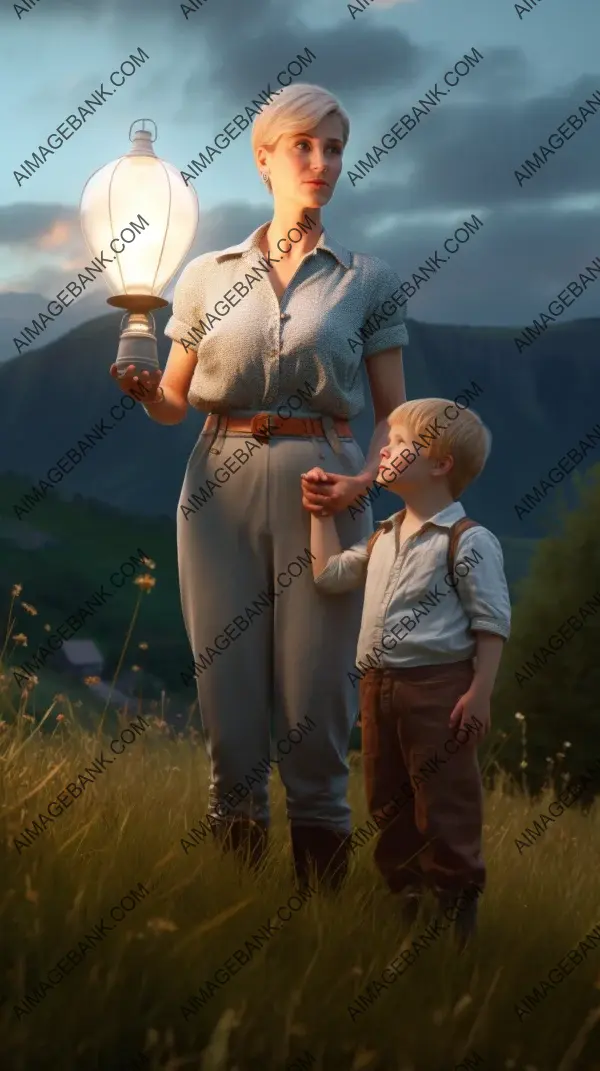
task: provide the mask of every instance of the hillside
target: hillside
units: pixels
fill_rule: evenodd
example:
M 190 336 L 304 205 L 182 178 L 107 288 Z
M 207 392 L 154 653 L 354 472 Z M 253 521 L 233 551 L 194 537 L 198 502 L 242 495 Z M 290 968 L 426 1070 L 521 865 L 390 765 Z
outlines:
M 520 522 L 513 507 L 599 419 L 595 397 L 599 377 L 596 361 L 600 319 L 572 322 L 550 330 L 525 354 L 517 354 L 511 329 L 432 325 L 408 321 L 411 342 L 405 356 L 408 397 L 433 395 L 453 397 L 475 381 L 483 388 L 476 408 L 493 433 L 493 450 L 484 475 L 463 499 L 468 513 L 504 537 L 531 539 L 544 533 L 566 482 L 548 496 L 546 523 L 542 505 Z M 108 415 L 119 394 L 107 371 L 116 354 L 121 313 L 114 313 L 85 323 L 54 343 L 0 365 L 0 473 L 13 471 L 38 482 L 52 465 L 103 417 L 113 427 L 51 495 L 57 498 L 81 493 L 140 516 L 174 516 L 187 459 L 200 431 L 205 415 L 190 411 L 182 425 L 161 428 L 137 408 L 117 425 Z M 370 408 L 352 422 L 360 446 L 366 450 L 374 422 Z M 170 309 L 156 313 L 161 366 L 165 365 L 170 341 L 162 334 Z M 384 516 L 397 507 L 397 499 L 384 493 L 377 504 L 376 517 Z M 577 406 L 565 406 L 566 395 L 577 398 Z M 588 465 L 596 459 L 594 450 L 586 460 Z

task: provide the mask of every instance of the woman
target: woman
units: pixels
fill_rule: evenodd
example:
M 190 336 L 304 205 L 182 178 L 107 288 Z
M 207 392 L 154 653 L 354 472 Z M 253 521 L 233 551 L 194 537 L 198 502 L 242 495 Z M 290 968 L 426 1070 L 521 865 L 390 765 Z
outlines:
M 173 341 L 165 371 L 139 377 L 149 393 L 145 412 L 162 425 L 182 422 L 188 405 L 210 413 L 189 459 L 178 508 L 178 551 L 182 610 L 194 657 L 199 703 L 211 760 L 209 811 L 229 846 L 249 845 L 259 859 L 267 843 L 269 820 L 268 781 L 250 772 L 270 756 L 270 723 L 287 748 L 276 761 L 285 787 L 296 877 L 303 885 L 312 864 L 318 877 L 337 887 L 346 873 L 351 814 L 346 798 L 348 777 L 347 751 L 354 717 L 353 692 L 347 674 L 354 666 L 362 603 L 361 592 L 332 597 L 317 592 L 310 567 L 310 511 L 335 513 L 341 544 L 346 548 L 373 530 L 370 506 L 354 517 L 347 507 L 373 483 L 387 435 L 386 416 L 405 399 L 401 346 L 408 341 L 402 304 L 381 318 L 382 327 L 364 332 L 365 342 L 351 340 L 400 286 L 398 277 L 380 260 L 348 251 L 322 229 L 321 210 L 333 197 L 349 132 L 349 119 L 337 101 L 320 87 L 300 83 L 282 90 L 253 123 L 252 148 L 261 176 L 274 199 L 273 217 L 237 246 L 197 257 L 184 268 L 174 291 L 173 314 L 164 331 Z M 359 367 L 365 358 L 376 423 L 366 461 L 347 422 L 365 407 Z M 302 474 L 317 465 L 328 471 L 328 484 L 301 483 Z M 315 727 L 291 745 L 287 733 L 308 718 Z M 131 367 L 118 382 L 123 391 L 134 389 L 139 380 Z

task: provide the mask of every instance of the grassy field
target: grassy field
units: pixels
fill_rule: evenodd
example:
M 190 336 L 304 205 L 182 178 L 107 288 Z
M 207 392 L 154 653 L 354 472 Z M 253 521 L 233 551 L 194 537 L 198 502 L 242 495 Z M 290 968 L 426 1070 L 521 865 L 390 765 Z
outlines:
M 34 607 L 29 582 L 12 590 L 5 649 L 0 652 L 0 1063 L 2 1071 L 303 1071 L 443 1071 L 478 1067 L 490 1071 L 600 1071 L 600 953 L 586 936 L 600 923 L 597 868 L 600 807 L 584 815 L 575 806 L 551 823 L 535 843 L 519 850 L 514 841 L 544 813 L 560 788 L 569 755 L 556 756 L 557 786 L 549 784 L 542 799 L 530 800 L 524 785 L 510 782 L 496 764 L 507 735 L 495 732 L 482 752 L 486 783 L 485 847 L 489 877 L 481 906 L 479 936 L 460 957 L 445 933 L 369 1005 L 351 1015 L 361 994 L 428 924 L 424 917 L 407 933 L 393 897 L 384 889 L 372 862 L 373 840 L 354 853 L 347 886 L 336 897 L 316 893 L 303 904 L 241 963 L 234 958 L 294 895 L 283 792 L 278 778 L 271 783 L 273 834 L 267 865 L 258 876 L 219 852 L 212 838 L 184 850 L 182 840 L 206 812 L 208 767 L 201 735 L 190 723 L 175 731 L 160 704 L 108 766 L 95 761 L 112 755 L 107 744 L 132 723 L 90 699 L 84 684 L 71 688 L 46 668 L 21 692 L 6 661 L 18 663 L 44 634 L 45 615 Z M 156 617 L 157 606 L 148 585 L 127 592 L 128 616 L 120 630 L 110 629 L 116 667 L 143 659 L 137 642 L 148 635 L 137 620 L 141 598 Z M 574 949 L 581 961 L 519 1017 L 514 1008 Z M 351 755 L 350 801 L 355 825 L 367 819 L 359 755 Z M 69 808 L 41 821 L 59 795 Z M 525 746 L 527 723 L 520 714 L 514 730 Z M 80 795 L 64 795 L 87 769 Z M 201 988 L 209 999 L 192 1011 L 191 999 Z M 116 549 L 104 548 L 107 566 Z M 198 723 L 192 702 L 187 713 Z
M 479 936 L 461 957 L 445 933 L 368 1009 L 352 1019 L 347 1008 L 399 952 L 406 937 L 393 897 L 383 888 L 372 863 L 373 841 L 355 853 L 346 887 L 336 896 L 313 895 L 199 1010 L 185 1018 L 181 1009 L 293 894 L 283 795 L 278 779 L 272 783 L 273 841 L 265 869 L 259 876 L 245 870 L 208 840 L 184 852 L 180 841 L 206 812 L 207 762 L 201 740 L 193 729 L 175 735 L 158 713 L 102 774 L 26 847 L 22 833 L 75 776 L 108 751 L 104 725 L 83 729 L 78 711 L 63 703 L 60 721 L 51 707 L 43 728 L 27 714 L 26 695 L 17 711 L 7 699 L 6 677 L 0 736 L 2 851 L 0 887 L 2 1068 L 14 1071 L 122 1071 L 145 1068 L 257 1071 L 306 1067 L 336 1071 L 448 1071 L 458 1066 L 534 1071 L 600 1071 L 600 953 L 593 951 L 520 1021 L 513 1007 L 600 922 L 597 867 L 600 826 L 598 807 L 585 816 L 573 808 L 561 816 L 533 846 L 519 853 L 514 841 L 546 808 L 500 777 L 487 791 L 484 835 L 490 882 L 481 902 Z M 94 945 L 66 978 L 51 972 L 140 882 L 145 890 L 110 933 Z M 366 819 L 359 756 L 352 756 L 350 799 L 356 824 Z M 53 982 L 26 1015 L 15 1011 L 49 973 Z

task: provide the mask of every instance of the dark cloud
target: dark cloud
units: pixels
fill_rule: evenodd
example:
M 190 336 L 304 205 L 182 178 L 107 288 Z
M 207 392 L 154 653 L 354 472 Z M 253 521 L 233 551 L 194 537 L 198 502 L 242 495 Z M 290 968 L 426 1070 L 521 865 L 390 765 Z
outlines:
M 344 208 L 332 212 L 331 222 L 326 224 L 344 244 L 380 257 L 396 269 L 402 280 L 410 283 L 412 275 L 436 252 L 447 259 L 410 299 L 409 314 L 417 320 L 478 325 L 530 323 L 564 287 L 600 254 L 600 241 L 590 228 L 589 217 L 575 210 L 558 212 L 550 206 L 525 213 L 515 208 L 503 207 L 493 212 L 480 210 L 474 205 L 457 214 L 454 220 L 411 225 L 408 213 L 378 236 L 368 236 L 372 218 L 366 222 L 359 211 L 351 218 Z M 443 243 L 463 221 L 472 221 L 473 211 L 484 224 L 453 256 L 444 251 Z M 600 286 L 599 279 L 562 318 L 597 314 Z
M 51 8 L 42 2 L 19 18 L 11 3 L 4 6 L 0 11 L 0 16 L 18 25 L 30 20 L 50 22 L 54 23 L 57 19 L 72 23 L 79 17 L 86 22 L 100 21 L 123 32 L 123 27 L 137 27 L 141 30 L 147 25 L 172 25 L 175 33 L 179 30 L 201 34 L 218 23 L 227 22 L 230 33 L 234 16 L 236 30 L 250 30 L 274 19 L 282 19 L 282 9 L 280 0 L 261 0 L 260 4 L 242 3 L 238 0 L 204 0 L 203 5 L 186 17 L 179 0 L 100 0 L 96 3 L 86 4 L 83 12 L 81 0 L 52 0 Z
M 102 0 L 85 11 L 87 20 L 103 20 L 103 29 L 114 35 L 116 59 L 120 61 L 141 42 L 156 64 L 139 83 L 141 101 L 173 71 L 186 110 L 174 115 L 174 126 L 192 113 L 201 117 L 203 134 L 194 141 L 194 152 L 263 89 L 276 87 L 277 73 L 308 46 L 317 57 L 297 80 L 322 85 L 338 96 L 350 114 L 352 132 L 336 194 L 324 217 L 325 226 L 346 246 L 383 258 L 407 281 L 461 223 L 476 213 L 485 225 L 411 298 L 409 316 L 432 321 L 471 324 L 528 322 L 600 252 L 593 247 L 597 209 L 575 205 L 577 196 L 598 195 L 600 111 L 520 188 L 513 174 L 584 101 L 600 88 L 600 77 L 590 73 L 547 94 L 531 92 L 536 68 L 521 47 L 490 47 L 485 38 L 461 50 L 421 47 L 399 29 L 365 17 L 353 23 L 342 4 L 336 26 L 311 28 L 297 13 L 301 8 L 274 0 L 241 3 L 237 0 L 208 0 L 186 21 L 177 0 Z M 16 204 L 0 208 L 0 242 L 51 248 L 64 259 L 59 223 L 69 227 L 68 256 L 79 256 L 78 208 L 61 205 Z M 437 82 L 474 46 L 485 58 L 354 188 L 345 173 Z M 239 242 L 272 214 L 272 200 L 265 196 L 258 206 L 237 199 L 202 211 L 198 235 L 186 259 Z M 81 12 L 81 0 L 43 0 L 27 17 L 32 21 L 73 18 Z M 43 268 L 30 280 L 44 292 L 57 291 L 66 271 Z M 565 316 L 592 315 L 581 311 L 591 299 L 587 293 Z M 228 169 L 227 161 L 216 160 L 213 166 Z M 249 131 L 245 132 L 249 160 Z
M 0 244 L 33 244 L 49 232 L 56 224 L 64 223 L 70 226 L 78 220 L 78 209 L 73 206 L 67 206 L 59 204 L 38 204 L 30 202 L 0 206 Z
M 113 18 L 118 18 L 123 22 L 138 20 L 138 24 L 142 25 L 145 19 L 161 19 L 180 18 L 185 21 L 180 8 L 180 4 L 174 0 L 101 0 L 94 4 L 87 4 L 83 13 L 81 0 L 52 0 L 51 8 L 42 3 L 19 15 L 14 9 L 14 5 L 19 6 L 19 0 L 14 0 L 14 3 L 6 3 L 0 12 L 0 16 L 17 24 L 32 24 L 33 20 L 48 21 L 55 22 L 57 18 L 68 22 L 83 16 L 87 22 Z M 22 9 L 27 5 L 21 4 Z
M 270 82 L 273 89 L 278 88 L 277 77 L 297 55 L 309 48 L 316 58 L 294 82 L 303 81 L 322 85 L 334 93 L 343 93 L 346 97 L 363 99 L 366 93 L 391 85 L 399 87 L 409 85 L 424 71 L 429 51 L 413 44 L 402 31 L 374 27 L 359 35 L 352 25 L 343 24 L 330 30 L 315 30 L 296 24 L 293 29 L 281 25 L 267 29 L 252 48 L 242 38 L 229 39 L 226 55 L 219 54 L 210 75 L 211 86 L 219 87 L 224 102 L 234 109 L 242 106 Z M 198 98 L 206 84 L 206 73 L 199 71 L 190 76 L 185 88 L 186 94 Z
M 480 99 L 522 97 L 524 92 L 531 83 L 533 74 L 531 62 L 526 54 L 521 48 L 511 47 L 498 47 L 492 48 L 485 47 L 477 49 L 484 57 L 484 61 L 480 61 L 483 78 L 467 77 L 460 82 L 460 93 L 467 95 L 472 94 Z M 452 91 L 458 94 L 458 86 Z M 473 68 L 474 75 L 478 68 Z
M 444 208 L 522 203 L 553 197 L 597 192 L 600 169 L 600 114 L 588 117 L 586 124 L 557 150 L 531 179 L 520 186 L 513 172 L 543 144 L 548 145 L 548 137 L 600 87 L 600 76 L 586 75 L 570 86 L 547 96 L 499 104 L 491 101 L 452 103 L 450 95 L 442 100 L 379 164 L 354 186 L 355 197 L 372 198 L 376 188 L 378 206 L 382 196 L 379 184 L 389 182 L 389 176 L 397 170 L 397 161 L 410 162 L 410 180 L 386 191 L 388 200 L 401 201 L 403 209 Z M 345 151 L 344 170 L 353 170 L 354 166 L 407 111 L 397 108 L 371 127 L 372 139 L 353 140 L 353 152 Z

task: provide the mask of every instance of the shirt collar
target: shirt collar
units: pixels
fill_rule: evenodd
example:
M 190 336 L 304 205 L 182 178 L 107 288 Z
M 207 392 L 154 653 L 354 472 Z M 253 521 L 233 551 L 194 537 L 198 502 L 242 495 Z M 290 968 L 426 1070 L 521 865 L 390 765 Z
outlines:
M 260 239 L 270 224 L 269 221 L 261 225 L 242 242 L 231 246 L 219 252 L 215 258 L 218 264 L 224 257 L 235 256 L 240 256 L 247 252 L 253 250 L 262 255 L 258 244 Z M 352 266 L 352 253 L 333 239 L 324 229 L 314 249 L 330 253 L 346 270 Z
M 446 507 L 430 518 L 424 523 L 423 527 L 430 524 L 439 527 L 449 528 L 458 520 L 466 516 L 465 510 L 459 501 L 455 501 L 450 505 Z
M 429 525 L 445 528 L 449 528 L 458 520 L 466 516 L 465 510 L 459 501 L 455 501 L 425 521 L 419 530 L 420 534 Z M 383 521 L 380 521 L 378 526 L 386 526 L 388 530 L 399 520 L 404 511 L 402 510 L 391 515 Z

